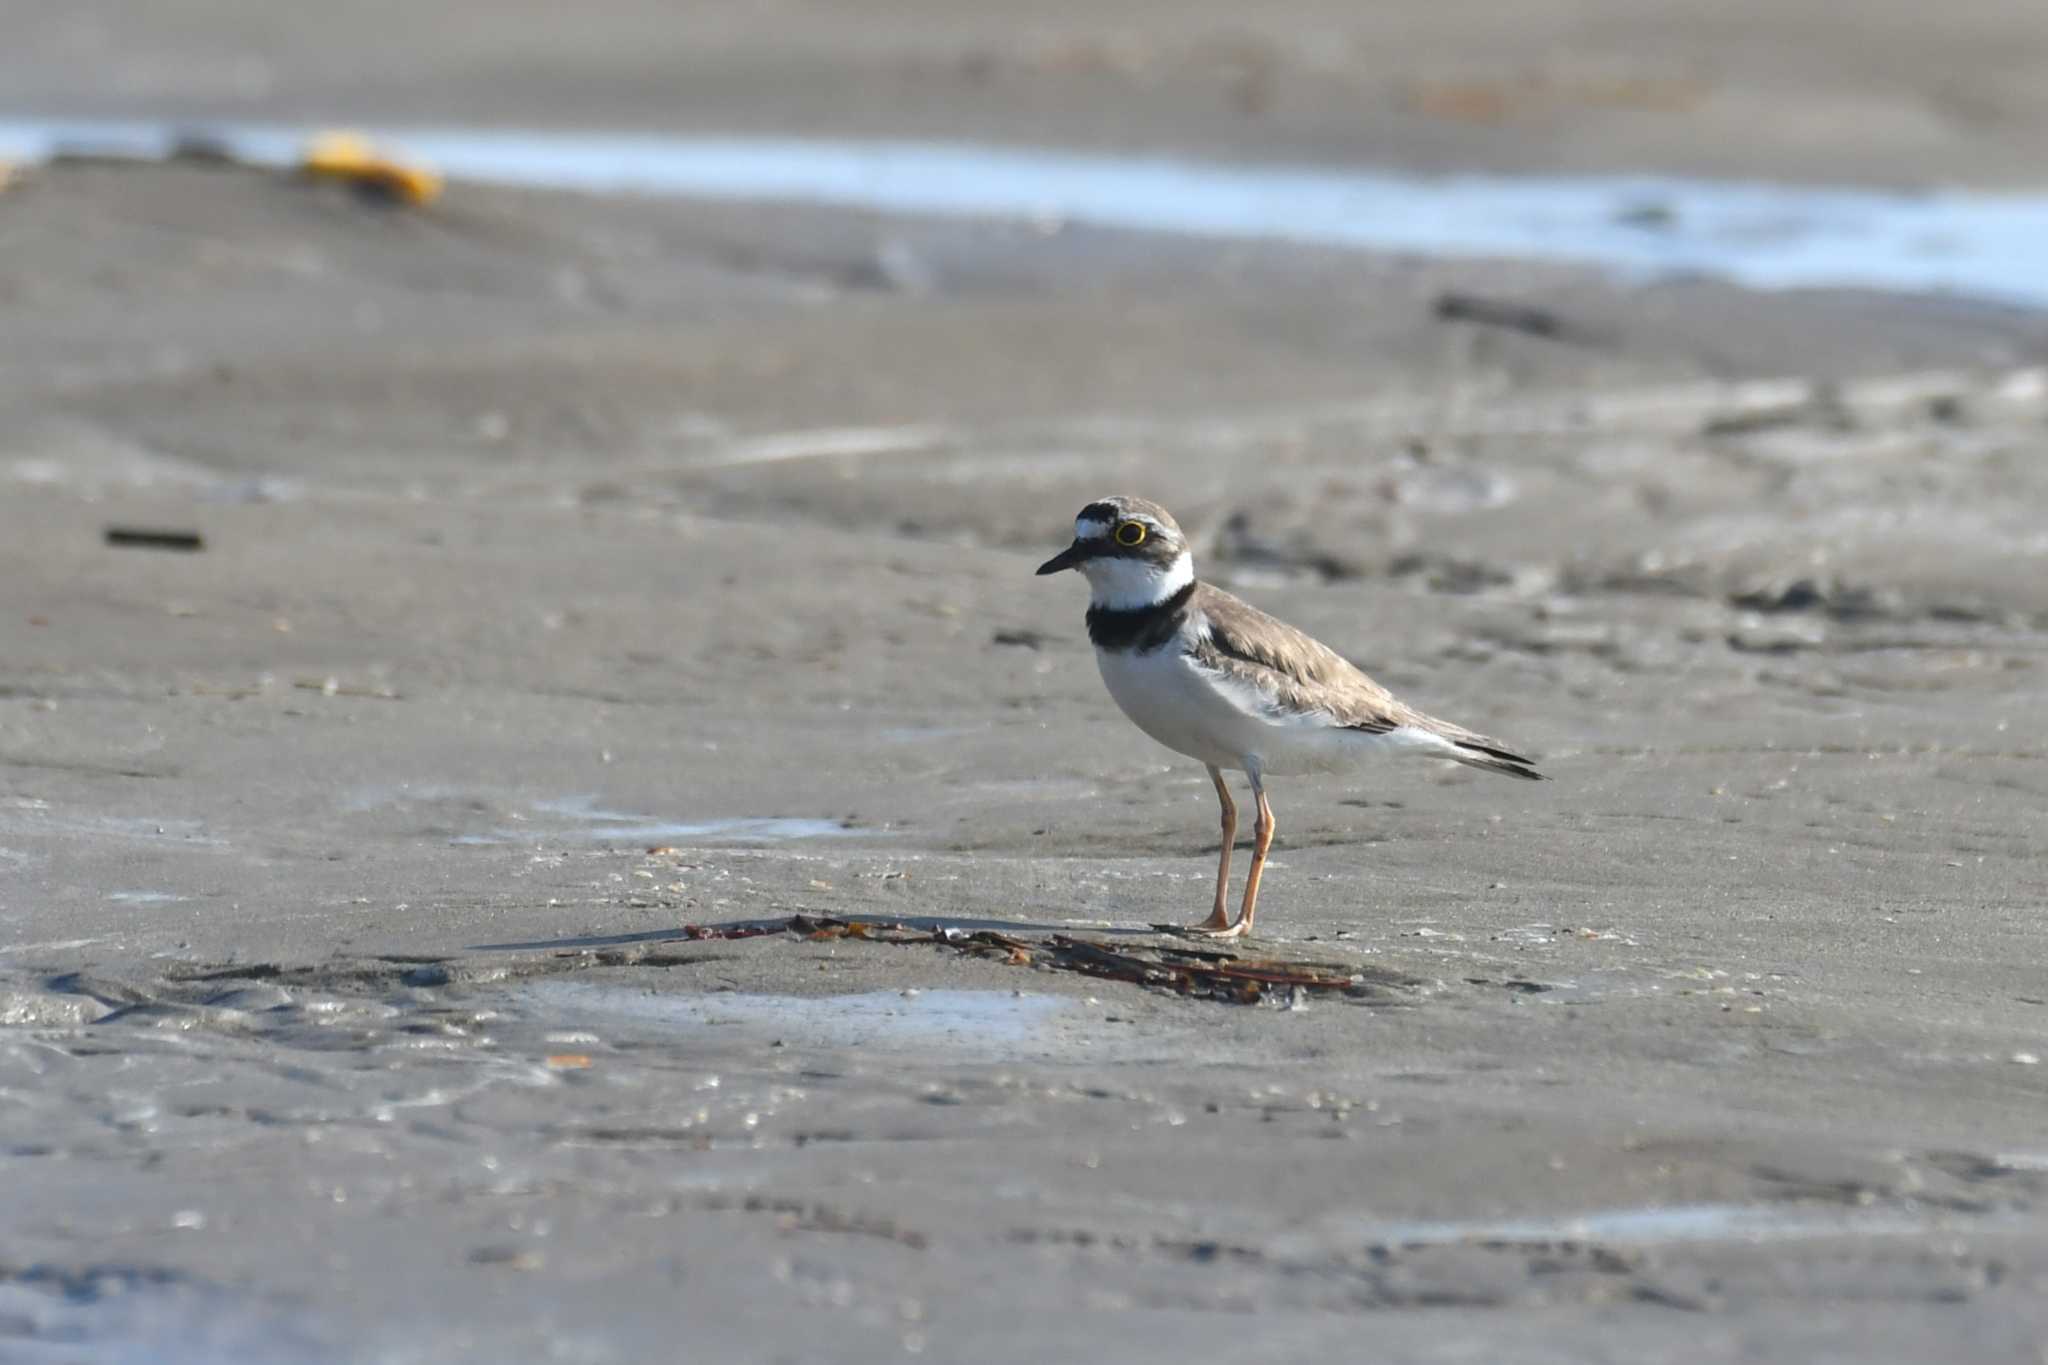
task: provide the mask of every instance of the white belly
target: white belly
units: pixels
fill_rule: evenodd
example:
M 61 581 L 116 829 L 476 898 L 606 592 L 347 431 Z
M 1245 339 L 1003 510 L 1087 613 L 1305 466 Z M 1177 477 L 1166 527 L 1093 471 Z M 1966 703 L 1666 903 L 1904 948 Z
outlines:
M 1148 654 L 1096 650 L 1099 669 L 1109 692 L 1127 716 L 1144 732 L 1168 748 L 1220 768 L 1282 775 L 1339 770 L 1376 749 L 1407 747 L 1382 736 L 1335 727 L 1326 717 L 1277 713 L 1251 689 L 1219 682 L 1171 644 Z

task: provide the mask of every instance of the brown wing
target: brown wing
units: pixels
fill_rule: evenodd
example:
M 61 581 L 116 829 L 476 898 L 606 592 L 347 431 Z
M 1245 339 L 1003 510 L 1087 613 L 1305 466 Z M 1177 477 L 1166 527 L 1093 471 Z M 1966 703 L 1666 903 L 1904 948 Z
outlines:
M 1333 725 L 1379 733 L 1404 725 L 1427 723 L 1428 719 L 1404 704 L 1342 656 L 1301 631 L 1262 612 L 1230 594 L 1201 583 L 1192 604 L 1205 616 L 1209 629 L 1193 650 L 1203 665 L 1252 686 L 1271 698 L 1276 710 L 1328 714 Z
M 1530 761 L 1491 738 L 1418 711 L 1404 703 L 1339 654 L 1299 630 L 1260 611 L 1232 595 L 1203 582 L 1191 602 L 1208 621 L 1208 633 L 1192 649 L 1201 664 L 1250 686 L 1269 698 L 1275 711 L 1328 714 L 1334 726 L 1380 734 L 1400 727 L 1413 727 L 1431 732 L 1456 747 L 1446 755 L 1475 767 L 1524 778 L 1541 780 Z

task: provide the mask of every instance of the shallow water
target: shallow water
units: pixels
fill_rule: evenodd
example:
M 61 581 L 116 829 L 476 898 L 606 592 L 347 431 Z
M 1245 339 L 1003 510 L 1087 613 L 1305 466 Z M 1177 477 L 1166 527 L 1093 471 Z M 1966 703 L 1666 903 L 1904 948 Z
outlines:
M 637 844 L 699 840 L 747 843 L 843 836 L 859 833 L 836 820 L 796 817 L 739 817 L 691 822 L 665 821 L 654 817 L 600 808 L 592 796 L 534 802 L 531 822 L 518 828 L 503 828 L 487 834 L 457 835 L 451 842 L 466 845 L 491 845 L 568 840 Z
M 1118 228 L 1439 255 L 1545 259 L 1589 263 L 1652 276 L 1710 273 L 1755 288 L 1842 286 L 1957 293 L 2032 306 L 2048 302 L 2048 195 L 1945 191 L 1907 192 L 1633 176 L 1419 176 L 1298 164 L 1262 166 L 1170 158 L 947 143 L 413 128 L 371 129 L 375 140 L 459 179 L 583 191 L 800 201 L 909 213 L 1024 219 L 1051 228 L 1070 221 Z M 0 120 L 0 158 L 36 160 L 63 149 L 155 157 L 167 155 L 182 135 L 224 147 L 251 163 L 290 164 L 309 130 L 276 125 L 209 125 L 178 129 L 141 123 L 17 120 Z
M 11 1360 L 66 1361 L 90 1359 L 103 1365 L 310 1365 L 349 1358 L 309 1331 L 305 1306 L 278 1304 L 149 1267 L 116 1264 L 72 1268 L 31 1265 L 0 1274 L 1 1357 Z M 24 1356 L 6 1354 L 9 1348 L 23 1349 Z
M 1060 996 L 984 990 L 915 990 L 815 996 L 721 993 L 708 995 L 655 992 L 590 982 L 547 980 L 523 986 L 519 994 L 545 1004 L 549 1014 L 583 1018 L 608 1016 L 700 1036 L 711 1030 L 766 1031 L 792 1046 L 981 1048 L 1029 1043 L 1044 1036 L 1055 1017 L 1075 1003 Z
M 1485 1221 L 1346 1222 L 1345 1232 L 1367 1243 L 1412 1246 L 1504 1241 L 1585 1241 L 1627 1245 L 1815 1238 L 1840 1235 L 1900 1235 L 1927 1230 L 1930 1220 L 1913 1218 L 1897 1211 L 1785 1209 L 1735 1204 L 1691 1204 L 1652 1207 L 1608 1209 L 1555 1217 Z
M 432 821 L 426 828 L 453 845 L 486 847 L 556 843 L 644 845 L 677 842 L 750 844 L 833 837 L 853 837 L 871 833 L 838 820 L 814 817 L 740 816 L 688 821 L 610 808 L 596 794 L 530 799 L 449 784 L 410 781 L 361 787 L 344 796 L 341 809 L 354 816 L 387 810 L 410 810 Z M 489 818 L 495 827 L 473 828 Z

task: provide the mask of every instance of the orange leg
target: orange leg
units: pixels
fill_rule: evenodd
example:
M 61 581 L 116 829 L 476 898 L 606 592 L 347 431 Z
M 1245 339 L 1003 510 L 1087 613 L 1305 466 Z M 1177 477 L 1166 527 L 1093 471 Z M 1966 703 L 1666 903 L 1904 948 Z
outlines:
M 1229 871 L 1236 829 L 1236 808 L 1220 770 L 1212 765 L 1207 767 L 1221 804 L 1221 850 L 1212 915 L 1201 924 L 1189 927 L 1194 931 L 1211 934 L 1225 933 L 1229 930 L 1230 922 L 1226 908 L 1226 899 Z
M 1262 872 L 1276 827 L 1269 803 L 1262 785 L 1254 773 L 1253 782 L 1258 811 L 1254 834 L 1254 852 L 1248 875 L 1240 917 L 1233 929 L 1233 936 L 1249 936 L 1252 932 Z

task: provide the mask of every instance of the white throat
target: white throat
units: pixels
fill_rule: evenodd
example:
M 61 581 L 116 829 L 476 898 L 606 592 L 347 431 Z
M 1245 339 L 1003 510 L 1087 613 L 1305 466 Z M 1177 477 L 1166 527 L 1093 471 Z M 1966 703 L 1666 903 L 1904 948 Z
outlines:
M 1184 550 L 1169 565 L 1162 567 L 1147 561 L 1110 557 L 1087 560 L 1080 566 L 1091 586 L 1091 605 L 1114 610 L 1130 610 L 1154 605 L 1171 597 L 1194 580 L 1191 555 Z

